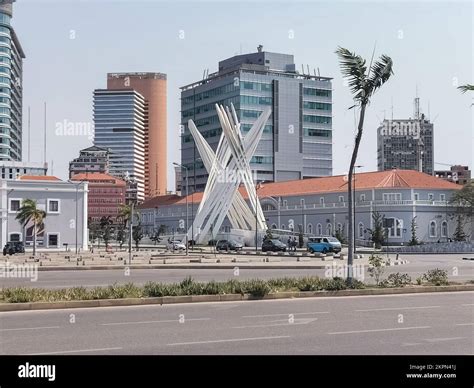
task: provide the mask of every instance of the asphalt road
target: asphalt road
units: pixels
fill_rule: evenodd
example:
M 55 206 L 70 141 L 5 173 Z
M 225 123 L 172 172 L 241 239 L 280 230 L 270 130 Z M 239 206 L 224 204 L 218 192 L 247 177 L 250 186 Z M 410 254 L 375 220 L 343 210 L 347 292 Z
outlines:
M 409 354 L 423 355 L 448 354 L 474 354 L 474 292 L 454 292 L 448 293 L 319 298 L 280 300 L 186 304 L 37 311 L 0 312 L 0 354 L 164 354 L 336 354 L 353 355 L 374 354 L 378 355 Z
M 224 280 L 235 278 L 243 279 L 254 278 L 260 278 L 264 279 L 287 276 L 306 276 L 310 275 L 325 276 L 325 269 L 239 269 L 237 277 L 233 266 L 222 269 L 133 269 L 127 272 L 122 269 L 115 270 L 39 271 L 37 281 L 33 282 L 28 278 L 0 278 L 0 285 L 5 287 L 20 286 L 48 288 L 58 288 L 76 286 L 84 286 L 88 287 L 99 286 L 105 286 L 115 283 L 125 283 L 132 282 L 138 285 L 151 281 L 168 283 L 181 281 L 187 276 L 191 276 L 197 281 Z M 385 277 L 388 273 L 398 272 L 409 273 L 413 281 L 429 269 L 440 268 L 448 270 L 448 275 L 451 281 L 465 281 L 474 279 L 474 261 L 462 260 L 463 254 L 451 254 L 449 255 L 406 255 L 402 258 L 409 260 L 409 264 L 398 266 L 386 267 Z M 371 281 L 370 277 L 365 272 L 365 281 Z M 337 264 L 345 264 L 347 261 L 337 261 Z M 238 262 L 234 265 L 238 268 Z

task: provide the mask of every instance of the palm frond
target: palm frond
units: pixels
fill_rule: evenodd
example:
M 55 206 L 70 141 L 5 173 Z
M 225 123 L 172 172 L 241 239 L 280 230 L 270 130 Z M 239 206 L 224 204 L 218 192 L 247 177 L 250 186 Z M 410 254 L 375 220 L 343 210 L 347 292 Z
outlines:
M 366 88 L 366 73 L 367 69 L 366 62 L 362 57 L 351 52 L 347 49 L 342 47 L 338 47 L 335 53 L 338 54 L 342 76 L 348 80 L 348 84 L 355 99 L 359 101 L 360 103 L 366 100 L 365 92 Z
M 367 98 L 374 94 L 376 90 L 382 86 L 390 77 L 393 73 L 392 67 L 393 63 L 391 58 L 386 55 L 382 55 L 379 60 L 373 63 L 370 70 L 370 76 L 367 83 L 367 90 L 366 88 Z
M 460 89 L 462 93 L 466 93 L 468 91 L 474 91 L 474 85 L 468 84 L 464 85 L 462 85 L 458 87 L 459 91 Z

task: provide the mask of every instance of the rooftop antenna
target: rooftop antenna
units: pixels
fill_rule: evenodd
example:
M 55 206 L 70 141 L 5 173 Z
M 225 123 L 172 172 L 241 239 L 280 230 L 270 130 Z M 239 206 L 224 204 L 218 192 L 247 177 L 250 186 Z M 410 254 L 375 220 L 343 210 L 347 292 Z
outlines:
M 391 120 L 393 121 L 394 112 L 393 101 L 393 95 L 391 98 Z
M 415 120 L 419 120 L 420 116 L 420 110 L 419 101 L 419 97 L 416 97 L 414 100 L 414 118 Z
M 47 154 L 47 129 L 46 131 L 47 125 L 47 105 L 45 101 L 44 103 L 44 157 L 43 159 L 44 161 L 45 166 L 47 162 L 46 156 Z
M 30 161 L 30 154 L 31 146 L 30 148 L 31 142 L 31 134 L 30 130 L 31 128 L 30 113 L 30 106 L 28 106 L 28 157 L 27 159 L 29 163 Z

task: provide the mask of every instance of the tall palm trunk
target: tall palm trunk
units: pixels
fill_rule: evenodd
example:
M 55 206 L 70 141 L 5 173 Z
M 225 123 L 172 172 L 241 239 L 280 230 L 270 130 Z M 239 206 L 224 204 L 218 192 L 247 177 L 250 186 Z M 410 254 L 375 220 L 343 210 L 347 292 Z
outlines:
M 362 104 L 361 107 L 357 133 L 355 139 L 355 143 L 351 159 L 348 180 L 348 200 L 349 218 L 348 223 L 349 227 L 348 234 L 348 281 L 351 285 L 353 276 L 353 265 L 354 243 L 354 218 L 353 220 L 354 214 L 353 197 L 352 184 L 353 184 L 352 180 L 354 167 L 356 162 L 363 131 L 363 127 L 365 115 L 366 104 Z
M 37 227 L 36 220 L 34 220 L 33 231 L 33 256 L 36 256 L 36 236 L 37 232 L 36 227 Z

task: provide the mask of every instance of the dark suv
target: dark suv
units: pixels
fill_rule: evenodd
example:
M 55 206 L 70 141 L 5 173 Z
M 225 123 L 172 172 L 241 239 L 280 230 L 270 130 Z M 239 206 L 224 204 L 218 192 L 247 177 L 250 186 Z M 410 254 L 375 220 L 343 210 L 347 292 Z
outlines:
M 8 254 L 11 255 L 15 254 L 16 253 L 25 253 L 23 242 L 9 242 L 7 243 L 6 243 L 3 249 L 3 254 L 4 256 Z
M 262 252 L 271 251 L 275 252 L 279 251 L 286 252 L 287 248 L 286 244 L 282 243 L 280 240 L 276 239 L 267 239 L 263 241 L 262 246 Z
M 219 240 L 216 245 L 216 250 L 219 251 L 223 250 L 228 251 L 237 251 L 242 250 L 243 246 L 241 243 L 231 240 Z

